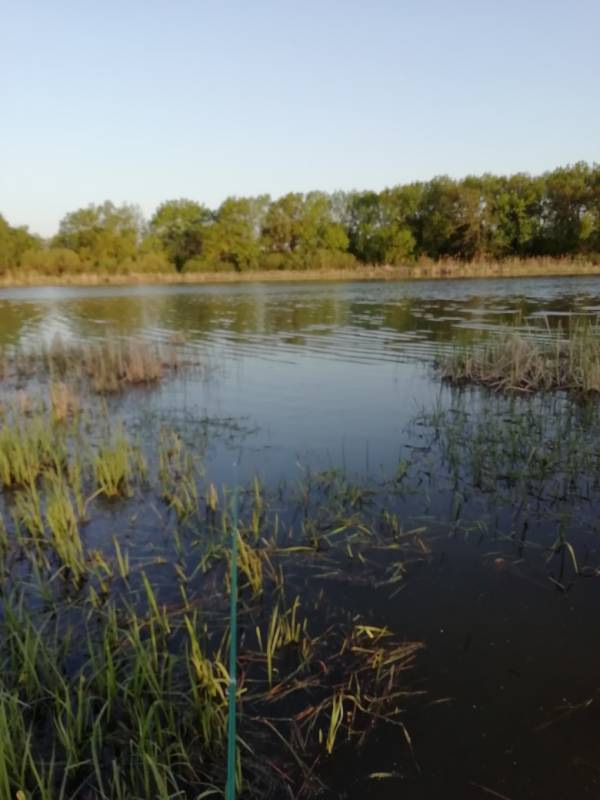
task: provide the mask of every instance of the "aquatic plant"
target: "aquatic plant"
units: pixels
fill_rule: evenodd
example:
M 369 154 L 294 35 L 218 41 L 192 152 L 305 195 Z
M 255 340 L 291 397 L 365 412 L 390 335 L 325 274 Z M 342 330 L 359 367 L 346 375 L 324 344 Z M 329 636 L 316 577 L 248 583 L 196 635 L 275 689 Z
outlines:
M 55 421 L 65 421 L 71 416 L 78 413 L 80 406 L 80 400 L 72 386 L 61 381 L 51 383 L 49 389 L 51 413 Z
M 0 485 L 7 488 L 32 485 L 45 469 L 51 466 L 59 468 L 66 458 L 64 433 L 56 428 L 47 418 L 42 408 L 38 406 L 30 416 L 25 416 L 15 407 L 9 410 L 0 421 Z
M 127 798 L 208 796 L 222 792 L 229 675 L 226 659 L 230 634 L 226 599 L 231 561 L 230 491 L 206 480 L 179 433 L 166 428 L 143 443 L 149 454 L 148 464 L 114 415 L 78 413 L 74 418 L 67 402 L 54 404 L 45 392 L 45 400 L 7 410 L 0 429 L 3 489 L 1 501 L 9 511 L 0 527 L 0 732 L 14 732 L 0 744 L 0 795 L 52 799 L 78 796 Z M 240 620 L 243 626 L 239 651 L 237 784 L 249 797 L 278 792 L 283 782 L 297 787 L 319 785 L 315 766 L 349 738 L 361 739 L 376 722 L 397 724 L 401 696 L 410 691 L 403 676 L 422 645 L 379 633 L 374 619 L 347 618 L 322 588 L 332 581 L 363 581 L 383 592 L 395 592 L 411 559 L 427 558 L 418 531 L 406 536 L 398 521 L 378 510 L 373 491 L 340 476 L 313 479 L 299 492 L 273 494 L 257 480 L 238 488 L 240 503 L 237 539 Z M 143 533 L 151 526 L 167 534 L 145 551 L 136 550 L 136 516 L 145 513 Z M 104 530 L 102 517 L 97 497 L 111 498 L 110 518 L 118 520 L 117 529 Z M 144 504 L 123 503 L 143 484 Z M 161 499 L 177 514 L 167 514 Z M 98 530 L 107 541 L 98 545 Z
M 160 351 L 145 342 L 111 340 L 97 345 L 87 345 L 82 348 L 82 364 L 84 372 L 90 379 L 94 389 L 101 393 L 114 393 L 128 385 L 156 383 L 163 377 L 164 363 Z
M 66 482 L 61 476 L 55 475 L 48 479 L 49 485 L 46 497 L 45 517 L 50 536 L 50 542 L 60 561 L 67 569 L 75 581 L 81 580 L 86 571 L 83 548 L 78 527 L 77 517 Z
M 460 385 L 482 385 L 497 391 L 532 393 L 541 390 L 565 390 L 580 394 L 600 392 L 600 329 L 597 324 L 579 322 L 571 326 L 566 337 L 560 331 L 555 334 L 532 330 L 526 335 L 509 327 L 503 332 L 498 332 L 490 339 L 469 347 L 456 347 L 452 353 L 438 363 L 443 379 L 447 382 Z
M 83 390 L 89 388 L 102 395 L 114 394 L 132 386 L 149 386 L 159 384 L 166 375 L 198 363 L 198 359 L 187 350 L 184 358 L 182 345 L 177 342 L 152 342 L 140 339 L 123 339 L 112 335 L 105 338 L 78 342 L 65 342 L 57 336 L 49 347 L 39 345 L 25 349 L 3 350 L 0 359 L 0 381 L 25 384 L 32 379 L 49 379 L 50 406 L 57 417 L 64 419 L 77 411 L 81 404 L 78 395 Z
M 103 495 L 108 498 L 125 497 L 130 496 L 132 489 L 132 481 L 135 475 L 144 472 L 145 466 L 143 459 L 138 449 L 134 448 L 123 433 L 119 433 L 112 436 L 110 440 L 100 446 L 94 460 L 93 466 L 97 487 L 97 494 Z
M 179 520 L 185 519 L 198 510 L 198 494 L 196 468 L 195 462 L 184 443 L 182 438 L 176 431 L 163 426 L 160 431 L 159 440 L 159 475 L 162 498 L 175 512 Z

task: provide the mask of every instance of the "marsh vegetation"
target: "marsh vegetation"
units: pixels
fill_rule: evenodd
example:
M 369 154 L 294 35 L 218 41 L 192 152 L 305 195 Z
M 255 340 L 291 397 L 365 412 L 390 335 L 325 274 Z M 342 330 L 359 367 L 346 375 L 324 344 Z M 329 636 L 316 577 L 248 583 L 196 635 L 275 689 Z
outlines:
M 581 395 L 600 392 L 600 329 L 597 322 L 581 321 L 571 324 L 566 330 L 535 327 L 517 330 L 509 326 L 495 332 L 491 339 L 466 347 L 458 347 L 440 363 L 443 379 L 449 382 L 460 385 L 483 385 L 496 391 L 529 393 L 544 390 L 562 390 Z
M 307 795 L 319 788 L 318 761 L 333 754 L 342 740 L 359 743 L 375 722 L 397 726 L 410 743 L 402 718 L 403 699 L 412 693 L 407 673 L 421 647 L 364 615 L 350 615 L 327 595 L 328 582 L 373 582 L 392 591 L 412 560 L 428 557 L 422 529 L 403 530 L 398 519 L 375 513 L 370 491 L 349 484 L 337 473 L 309 476 L 302 486 L 270 497 L 257 479 L 241 492 L 238 527 L 233 528 L 230 490 L 203 479 L 199 464 L 177 431 L 162 427 L 158 439 L 135 443 L 101 405 L 61 405 L 57 415 L 53 383 L 48 393 L 5 407 L 0 424 L 0 474 L 2 498 L 0 557 L 1 607 L 0 778 L 1 797 L 94 798 L 200 797 L 222 794 L 227 723 L 228 582 L 232 535 L 237 539 L 240 591 L 238 790 L 246 796 L 278 793 L 283 787 Z M 131 512 L 149 504 L 162 540 L 161 553 L 139 557 Z M 95 523 L 104 534 L 100 548 L 91 547 L 86 539 Z M 121 522 L 114 527 L 101 518 L 106 511 Z M 113 360 L 116 377 L 121 375 L 119 359 Z
M 25 385 L 35 379 L 50 382 L 50 400 L 55 411 L 62 410 L 64 416 L 76 401 L 76 390 L 86 388 L 100 394 L 111 394 L 120 392 L 127 387 L 157 384 L 168 374 L 192 366 L 191 356 L 177 342 L 158 344 L 142 340 L 135 340 L 113 337 L 85 343 L 65 342 L 57 335 L 48 347 L 43 346 L 21 349 L 0 349 L 0 379 L 21 385 Z

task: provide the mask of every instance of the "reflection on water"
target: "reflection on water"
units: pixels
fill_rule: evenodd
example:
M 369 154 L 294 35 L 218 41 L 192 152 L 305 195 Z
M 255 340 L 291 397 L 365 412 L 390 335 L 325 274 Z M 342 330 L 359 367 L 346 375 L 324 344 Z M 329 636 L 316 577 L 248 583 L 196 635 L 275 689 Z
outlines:
M 231 353 L 294 358 L 298 348 L 311 355 L 354 360 L 382 360 L 404 357 L 422 358 L 431 353 L 434 345 L 462 334 L 466 339 L 478 330 L 486 330 L 508 321 L 526 323 L 543 316 L 553 325 L 574 312 L 596 315 L 600 309 L 600 286 L 595 278 L 562 278 L 549 279 L 477 280 L 365 283 L 261 284 L 193 287 L 33 288 L 0 291 L 0 344 L 58 334 L 75 337 L 96 336 L 107 330 L 124 335 L 141 333 L 159 337 L 174 331 L 186 334 L 191 340 L 227 348 Z
M 293 475 L 297 461 L 329 466 L 340 464 L 360 472 L 395 468 L 402 431 L 418 410 L 435 402 L 441 389 L 431 378 L 432 358 L 453 339 L 469 340 L 508 321 L 524 326 L 545 316 L 551 325 L 560 324 L 569 313 L 595 314 L 600 305 L 599 279 L 537 279 L 358 283 L 262 284 L 192 287 L 44 288 L 17 289 L 0 292 L 0 344 L 26 343 L 60 334 L 63 338 L 85 338 L 111 333 L 163 339 L 180 334 L 215 367 L 215 380 L 207 384 L 185 382 L 155 396 L 151 402 L 166 407 L 183 407 L 199 415 L 242 418 L 262 432 L 251 442 L 262 458 L 243 455 L 248 473 L 258 464 L 265 478 Z
M 118 402 L 142 432 L 154 421 L 178 414 L 190 419 L 235 420 L 241 433 L 225 444 L 208 445 L 207 468 L 217 484 L 231 481 L 233 461 L 240 461 L 239 476 L 243 481 L 257 472 L 268 482 L 293 481 L 308 468 L 339 467 L 372 480 L 395 474 L 408 448 L 420 445 L 410 424 L 422 408 L 448 407 L 456 397 L 450 389 L 441 390 L 431 370 L 432 359 L 453 339 L 470 340 L 509 321 L 523 326 L 546 319 L 549 326 L 562 325 L 571 314 L 596 315 L 600 310 L 600 279 L 557 278 L 528 280 L 294 284 L 194 287 L 141 287 L 106 289 L 25 289 L 0 292 L 0 344 L 25 344 L 55 336 L 83 338 L 111 333 L 165 339 L 180 333 L 215 366 L 210 380 L 182 378 L 149 394 L 135 392 Z M 401 730 L 379 730 L 362 755 L 331 762 L 331 777 L 337 796 L 391 798 L 531 798 L 600 797 L 600 740 L 597 729 L 597 665 L 600 652 L 594 636 L 600 584 L 596 578 L 578 580 L 572 592 L 558 593 L 545 578 L 545 548 L 555 536 L 562 508 L 527 523 L 530 537 L 537 528 L 538 560 L 514 560 L 510 532 L 516 513 L 510 498 L 502 507 L 488 507 L 473 487 L 450 482 L 438 458 L 428 465 L 426 453 L 421 464 L 423 493 L 403 499 L 405 514 L 426 515 L 425 524 L 434 530 L 455 517 L 458 492 L 464 518 L 487 514 L 488 533 L 465 538 L 447 530 L 435 544 L 433 561 L 416 569 L 394 601 L 367 586 L 345 598 L 349 611 L 370 610 L 379 621 L 410 639 L 424 639 L 428 649 L 418 663 L 418 685 L 427 690 L 431 703 L 414 703 L 406 717 L 420 770 L 407 755 Z M 579 545 L 588 537 L 586 559 L 596 565 L 594 503 L 582 495 Z M 367 779 L 371 772 L 394 776 L 380 781 Z

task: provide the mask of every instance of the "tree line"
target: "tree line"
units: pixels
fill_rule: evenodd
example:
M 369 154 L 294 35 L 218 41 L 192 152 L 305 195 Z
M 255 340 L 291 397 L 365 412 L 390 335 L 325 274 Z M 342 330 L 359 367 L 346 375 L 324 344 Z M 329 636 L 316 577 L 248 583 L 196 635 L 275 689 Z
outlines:
M 275 200 L 266 195 L 255 197 L 229 197 L 215 210 L 188 198 L 161 203 L 149 221 L 145 220 L 139 208 L 128 204 L 118 206 L 109 201 L 70 212 L 62 220 L 55 236 L 45 241 L 24 227 L 12 227 L 0 214 L 0 272 L 24 270 L 45 274 L 147 272 L 241 271 L 263 269 L 342 269 L 361 264 L 407 266 L 419 259 L 451 258 L 460 260 L 540 257 L 597 257 L 600 253 L 600 165 L 581 162 L 536 176 L 520 173 L 508 176 L 482 175 L 456 180 L 446 176 L 375 191 L 289 193 Z

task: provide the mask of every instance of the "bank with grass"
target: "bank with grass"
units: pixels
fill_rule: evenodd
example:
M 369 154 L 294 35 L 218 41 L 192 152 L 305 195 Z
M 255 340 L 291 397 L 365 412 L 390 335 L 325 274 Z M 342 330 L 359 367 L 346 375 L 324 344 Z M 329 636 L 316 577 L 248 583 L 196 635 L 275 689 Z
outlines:
M 370 265 L 358 264 L 344 268 L 262 269 L 243 271 L 232 269 L 184 271 L 180 273 L 174 270 L 156 271 L 137 271 L 134 264 L 123 270 L 46 273 L 27 270 L 6 270 L 0 277 L 0 288 L 10 288 L 34 286 L 190 285 L 275 282 L 417 280 L 573 276 L 600 276 L 600 261 L 591 259 L 549 258 L 519 259 L 459 261 L 451 259 L 437 261 L 425 260 L 399 265 Z

